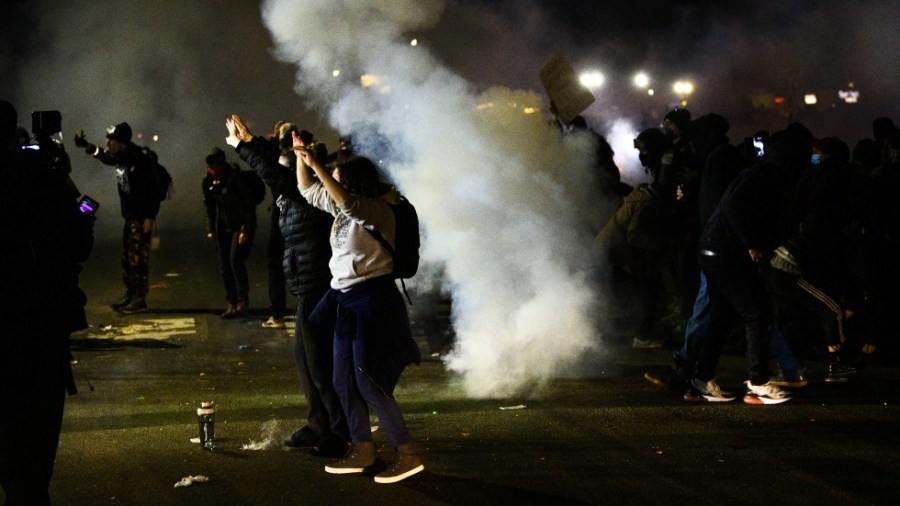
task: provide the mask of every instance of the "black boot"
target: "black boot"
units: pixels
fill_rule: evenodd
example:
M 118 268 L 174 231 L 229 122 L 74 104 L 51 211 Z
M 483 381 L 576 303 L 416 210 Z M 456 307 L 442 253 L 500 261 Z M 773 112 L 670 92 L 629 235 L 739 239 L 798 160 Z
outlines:
M 840 351 L 829 352 L 829 367 L 827 375 L 825 379 L 826 382 L 845 382 L 849 376 L 851 376 L 857 373 L 857 368 L 843 361 L 840 356 Z
M 133 297 L 133 294 L 127 291 L 126 291 L 123 296 L 120 300 L 110 305 L 113 310 L 118 311 L 123 307 L 127 306 L 131 301 Z

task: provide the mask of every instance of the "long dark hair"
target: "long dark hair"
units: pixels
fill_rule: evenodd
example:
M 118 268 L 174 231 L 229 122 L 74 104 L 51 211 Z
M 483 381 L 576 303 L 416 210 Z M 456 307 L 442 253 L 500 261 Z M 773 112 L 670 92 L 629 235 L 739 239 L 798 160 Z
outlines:
M 387 185 L 381 182 L 379 171 L 377 167 L 370 159 L 360 156 L 354 156 L 349 158 L 335 163 L 335 167 L 339 169 L 341 184 L 352 194 L 373 198 L 377 197 L 383 194 L 388 190 Z

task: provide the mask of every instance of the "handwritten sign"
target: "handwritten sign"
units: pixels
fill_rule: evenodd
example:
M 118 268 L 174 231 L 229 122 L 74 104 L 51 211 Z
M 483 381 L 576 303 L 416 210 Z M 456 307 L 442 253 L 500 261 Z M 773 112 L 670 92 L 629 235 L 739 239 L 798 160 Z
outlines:
M 541 70 L 539 76 L 547 94 L 554 104 L 560 119 L 568 124 L 595 101 L 593 94 L 581 84 L 574 70 L 563 54 L 557 54 L 550 59 Z

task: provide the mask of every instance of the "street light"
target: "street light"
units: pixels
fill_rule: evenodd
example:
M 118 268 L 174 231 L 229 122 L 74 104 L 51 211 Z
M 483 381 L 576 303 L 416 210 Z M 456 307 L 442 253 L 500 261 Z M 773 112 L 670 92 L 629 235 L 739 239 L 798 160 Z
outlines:
M 580 75 L 579 79 L 582 85 L 583 85 L 590 90 L 593 90 L 599 88 L 604 85 L 605 81 L 605 76 L 601 72 L 597 71 L 588 71 Z
M 689 95 L 693 92 L 694 88 L 693 84 L 690 81 L 677 81 L 673 83 L 673 92 L 682 97 Z
M 685 80 L 681 80 L 673 83 L 673 92 L 678 95 L 681 100 L 681 106 L 686 108 L 687 104 L 687 96 L 691 94 L 694 90 L 694 85 L 690 82 Z
M 633 82 L 635 86 L 641 89 L 647 89 L 650 83 L 650 78 L 645 72 L 639 72 L 634 75 Z

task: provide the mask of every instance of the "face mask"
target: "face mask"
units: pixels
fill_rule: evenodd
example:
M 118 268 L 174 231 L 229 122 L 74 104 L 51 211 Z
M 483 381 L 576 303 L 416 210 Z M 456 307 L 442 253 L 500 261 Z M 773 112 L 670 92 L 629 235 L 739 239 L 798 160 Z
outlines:
M 643 167 L 648 167 L 650 162 L 650 159 L 649 155 L 641 154 L 639 154 L 639 160 Z
M 820 154 L 816 153 L 815 153 L 811 155 L 811 160 L 810 160 L 812 165 L 820 165 L 822 160 Z
M 217 166 L 207 166 L 207 174 L 215 180 L 219 180 L 223 177 L 224 173 L 224 168 Z

